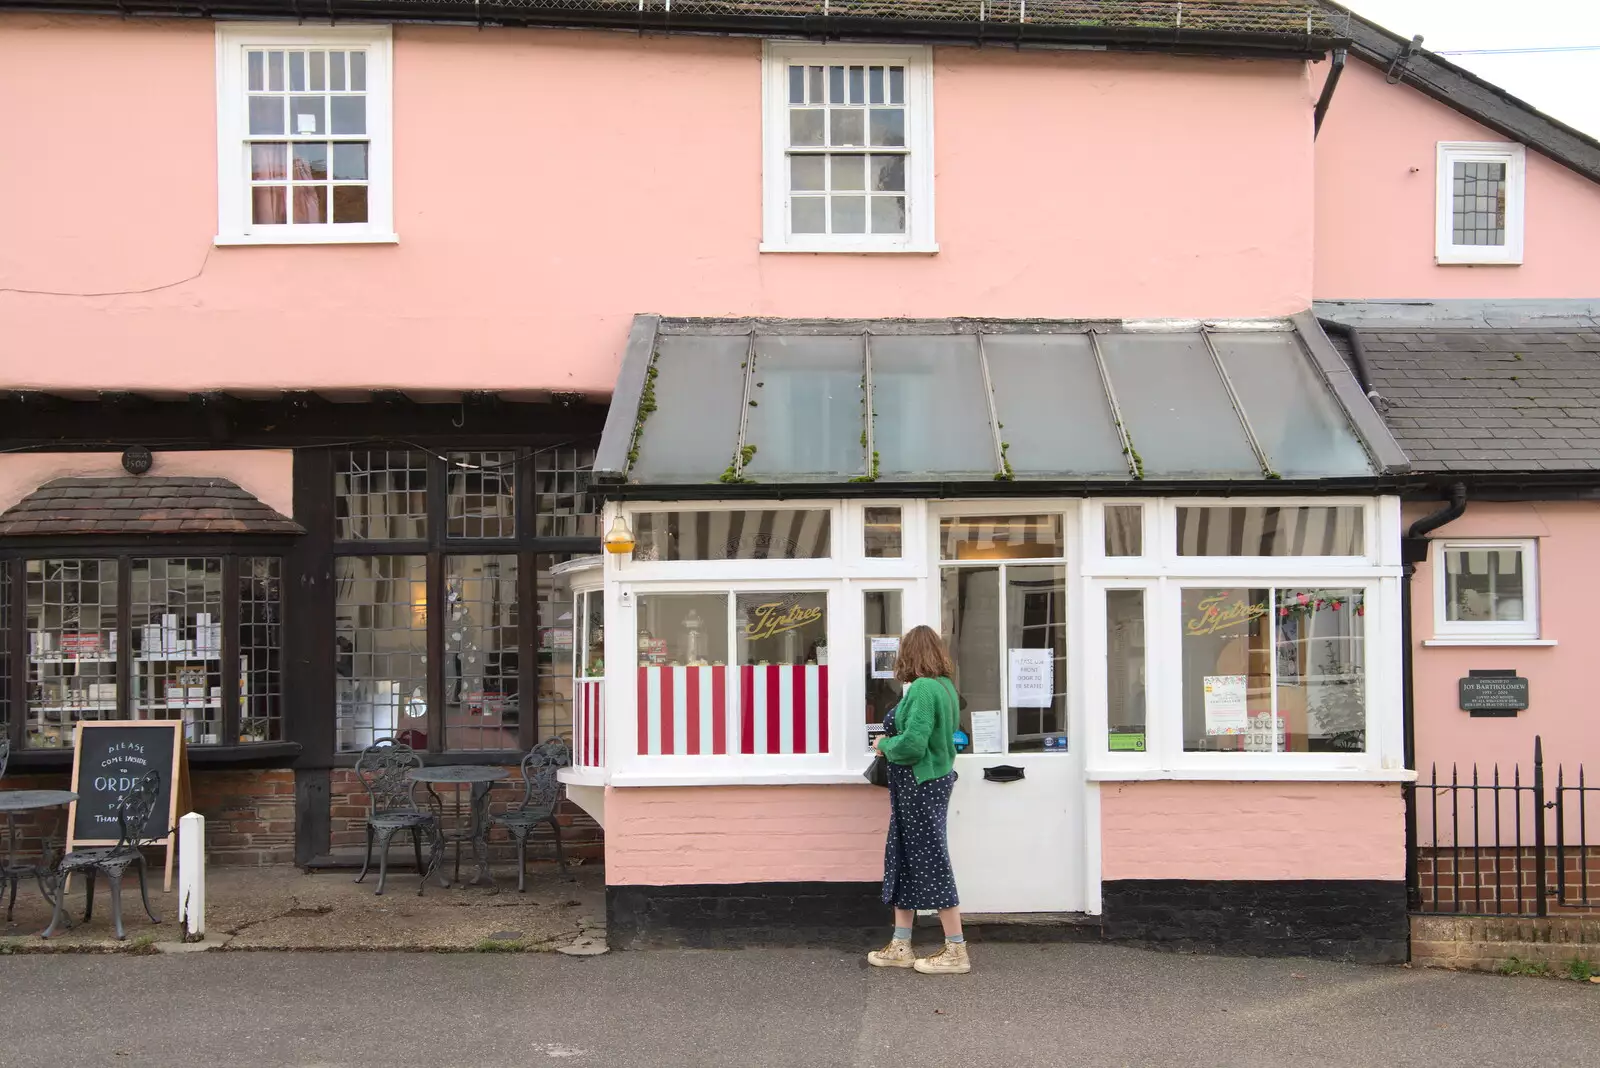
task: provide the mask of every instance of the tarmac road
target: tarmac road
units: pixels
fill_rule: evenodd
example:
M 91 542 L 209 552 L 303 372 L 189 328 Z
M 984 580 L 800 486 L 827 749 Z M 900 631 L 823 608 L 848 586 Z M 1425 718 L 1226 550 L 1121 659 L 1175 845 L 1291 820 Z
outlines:
M 1562 1065 L 1592 1062 L 1600 1046 L 1600 984 L 1297 961 L 1178 956 L 1106 945 L 974 945 L 975 972 L 967 977 L 923 977 L 907 971 L 869 970 L 857 954 L 822 950 L 646 951 L 581 959 L 552 954 L 378 954 L 206 952 L 175 956 L 21 955 L 0 958 L 0 1066 L 296 1066 L 300 1068 L 541 1065 L 739 1068 L 881 1068 L 1145 1065 L 1265 1066 L 1316 1065 Z

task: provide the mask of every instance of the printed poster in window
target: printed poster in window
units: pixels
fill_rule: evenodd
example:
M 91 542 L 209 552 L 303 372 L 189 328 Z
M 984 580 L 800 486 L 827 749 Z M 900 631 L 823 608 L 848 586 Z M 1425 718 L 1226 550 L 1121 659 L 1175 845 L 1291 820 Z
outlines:
M 870 637 L 871 667 L 871 679 L 894 679 L 901 638 L 896 635 L 887 636 L 875 635 Z
M 1276 646 L 1277 666 L 1277 675 L 1280 682 L 1297 680 L 1299 676 L 1299 663 L 1298 648 L 1301 619 L 1292 615 L 1278 619 L 1278 638 Z
M 1204 676 L 1204 706 L 1207 736 L 1232 736 L 1245 734 L 1248 727 L 1247 698 L 1247 677 L 1243 675 Z
M 1009 652 L 1010 671 L 1009 684 L 1009 702 L 1013 708 L 1051 708 L 1054 702 L 1053 653 L 1052 649 L 1012 648 Z

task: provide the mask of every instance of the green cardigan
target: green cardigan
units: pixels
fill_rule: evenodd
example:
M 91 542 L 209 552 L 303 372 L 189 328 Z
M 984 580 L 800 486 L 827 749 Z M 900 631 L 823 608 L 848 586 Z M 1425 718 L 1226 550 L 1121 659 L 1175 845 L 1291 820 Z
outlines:
M 894 715 L 896 735 L 882 738 L 879 749 L 891 763 L 911 766 L 916 780 L 919 784 L 943 777 L 952 771 L 955 749 L 953 736 L 958 726 L 959 711 L 952 684 L 946 679 L 921 678 L 914 681 L 906 689 Z

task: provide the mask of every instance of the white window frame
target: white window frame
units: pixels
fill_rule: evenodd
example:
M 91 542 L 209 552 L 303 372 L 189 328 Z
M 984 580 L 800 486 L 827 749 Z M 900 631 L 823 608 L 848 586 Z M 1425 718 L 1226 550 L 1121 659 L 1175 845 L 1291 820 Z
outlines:
M 218 167 L 218 222 L 216 245 L 265 245 L 398 242 L 393 223 L 392 34 L 389 26 L 290 25 L 251 23 L 219 23 L 216 28 Z M 246 50 L 254 48 L 362 48 L 367 52 L 368 194 L 368 219 L 367 223 L 254 225 L 251 220 L 247 109 Z
M 1520 265 L 1524 257 L 1524 219 L 1526 172 L 1526 151 L 1523 145 L 1511 143 L 1466 142 L 1440 142 L 1437 147 L 1436 194 L 1436 263 L 1443 265 Z M 1453 165 L 1459 162 L 1480 162 L 1503 163 L 1507 166 L 1506 242 L 1503 246 L 1457 245 L 1453 239 Z
M 1437 557 L 1434 562 L 1434 637 L 1428 645 L 1449 645 L 1554 644 L 1540 641 L 1538 548 L 1537 539 L 1497 538 L 1436 540 Z M 1511 550 L 1522 553 L 1524 578 L 1524 619 L 1520 621 L 1460 621 L 1447 619 L 1448 572 L 1447 553 L 1452 550 L 1475 551 Z
M 635 601 L 653 593 L 825 590 L 829 593 L 830 709 L 841 728 L 832 754 L 637 757 L 636 688 L 628 671 L 607 672 L 607 781 L 613 786 L 659 786 L 856 783 L 866 763 L 866 731 L 855 686 L 865 670 L 861 592 L 900 589 L 904 626 L 940 624 L 939 518 L 950 515 L 1061 514 L 1065 524 L 1069 627 L 1068 702 L 1071 759 L 1082 762 L 1087 780 L 1344 781 L 1411 781 L 1415 773 L 1404 768 L 1400 660 L 1400 505 L 1397 497 L 1235 497 L 1227 498 L 1160 498 L 899 500 L 630 502 L 606 507 L 602 528 L 643 511 L 828 507 L 833 510 L 832 557 L 826 560 L 718 561 L 635 561 L 623 555 L 605 558 L 608 665 L 632 665 L 636 656 Z M 1184 753 L 1182 715 L 1181 588 L 1194 585 L 1261 587 L 1348 586 L 1363 589 L 1366 606 L 1366 750 L 1359 753 Z M 1179 557 L 1176 543 L 1177 507 L 1251 505 L 1348 505 L 1364 508 L 1364 554 L 1350 557 Z M 1146 599 L 1146 751 L 1111 751 L 1107 740 L 1105 590 L 1143 588 Z M 904 560 L 870 560 L 860 553 L 863 509 L 888 503 L 903 507 Z M 1144 506 L 1144 557 L 1104 558 L 1104 505 L 1135 502 Z
M 637 561 L 626 555 L 608 555 L 605 561 L 606 658 L 608 667 L 605 711 L 608 760 L 606 782 L 619 787 L 665 786 L 860 783 L 868 762 L 867 732 L 855 688 L 866 670 L 865 653 L 858 640 L 864 630 L 862 592 L 878 590 L 900 590 L 902 621 L 907 628 L 927 621 L 919 594 L 928 570 L 923 547 L 928 513 L 924 503 L 916 500 L 809 501 L 643 501 L 608 505 L 601 521 L 606 530 L 619 515 L 635 530 L 638 513 L 670 511 L 773 510 L 826 509 L 830 511 L 830 557 L 814 560 Z M 642 756 L 638 754 L 637 690 L 631 683 L 636 657 L 636 612 L 638 598 L 671 593 L 731 594 L 755 592 L 823 592 L 828 596 L 829 692 L 830 722 L 838 726 L 829 754 L 757 754 Z M 901 506 L 903 559 L 866 559 L 860 545 L 865 507 L 884 505 Z
M 1399 504 L 1398 498 L 1236 498 L 1145 499 L 1146 555 L 1138 558 L 1104 558 L 1104 505 L 1136 502 L 1111 498 L 1089 502 L 1083 540 L 1085 610 L 1076 644 L 1083 650 L 1086 718 L 1081 733 L 1090 781 L 1169 779 L 1243 781 L 1409 781 L 1415 774 L 1404 769 L 1401 718 Z M 1366 605 L 1366 748 L 1360 753 L 1231 753 L 1185 752 L 1182 715 L 1182 590 L 1188 586 L 1246 587 L 1345 586 L 1362 590 Z M 1254 506 L 1358 506 L 1364 509 L 1364 554 L 1350 557 L 1193 557 L 1177 555 L 1177 508 Z M 1109 589 L 1146 590 L 1146 751 L 1110 751 L 1107 736 L 1105 594 Z
M 763 140 L 763 240 L 759 251 L 779 253 L 937 253 L 934 232 L 934 142 L 932 50 L 926 46 L 823 45 L 769 41 L 764 44 L 762 90 Z M 790 234 L 788 175 L 788 99 L 786 69 L 790 62 L 825 65 L 829 63 L 889 63 L 906 67 L 907 153 L 907 223 L 904 235 L 864 235 Z

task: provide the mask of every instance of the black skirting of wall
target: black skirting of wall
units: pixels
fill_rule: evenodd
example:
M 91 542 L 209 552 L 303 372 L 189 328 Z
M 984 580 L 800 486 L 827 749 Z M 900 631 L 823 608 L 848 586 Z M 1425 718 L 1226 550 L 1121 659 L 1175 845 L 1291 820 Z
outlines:
M 809 882 L 662 886 L 629 885 L 607 887 L 607 939 L 613 949 L 677 946 L 704 948 L 727 948 L 757 945 L 836 945 L 880 937 L 893 917 L 881 900 L 881 883 Z
M 1103 936 L 1109 941 L 1196 952 L 1259 956 L 1307 956 L 1373 963 L 1398 963 L 1407 960 L 1409 929 L 1404 881 L 1366 880 L 1218 881 L 1178 880 L 1120 880 L 1103 883 Z

